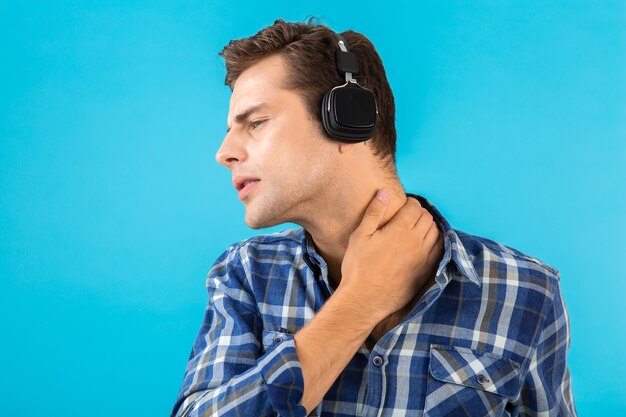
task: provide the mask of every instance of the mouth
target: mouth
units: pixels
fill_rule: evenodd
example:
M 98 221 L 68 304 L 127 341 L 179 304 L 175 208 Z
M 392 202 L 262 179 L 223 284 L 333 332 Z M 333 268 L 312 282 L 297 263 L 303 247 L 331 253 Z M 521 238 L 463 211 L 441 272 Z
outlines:
M 237 180 L 236 185 L 235 183 L 235 188 L 239 191 L 243 190 L 246 187 L 251 183 L 253 182 L 262 181 L 256 178 L 247 178 L 244 180 Z
M 258 183 L 262 181 L 260 180 L 247 180 L 243 182 L 242 182 L 240 187 L 238 187 L 239 195 L 239 199 L 242 200 L 247 197 L 250 192 L 256 188 Z

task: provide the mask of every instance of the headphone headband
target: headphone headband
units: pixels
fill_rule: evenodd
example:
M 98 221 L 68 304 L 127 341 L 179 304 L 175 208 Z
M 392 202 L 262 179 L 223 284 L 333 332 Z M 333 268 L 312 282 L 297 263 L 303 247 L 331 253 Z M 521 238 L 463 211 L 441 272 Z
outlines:
M 340 73 L 345 73 L 346 77 L 346 82 L 356 82 L 352 77 L 353 74 L 357 74 L 359 72 L 358 61 L 357 56 L 350 51 L 349 46 L 347 42 L 344 38 L 337 34 L 338 40 L 338 45 L 339 49 L 335 52 L 336 60 L 336 64 L 337 68 Z

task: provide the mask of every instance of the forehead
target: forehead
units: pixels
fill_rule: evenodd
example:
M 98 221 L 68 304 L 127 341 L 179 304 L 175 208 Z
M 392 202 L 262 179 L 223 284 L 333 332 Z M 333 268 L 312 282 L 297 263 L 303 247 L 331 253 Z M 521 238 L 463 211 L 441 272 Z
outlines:
M 283 58 L 278 55 L 274 55 L 264 59 L 242 72 L 235 82 L 230 100 L 229 117 L 233 117 L 254 105 L 264 102 L 270 104 L 278 99 L 287 91 L 283 87 L 284 82 L 287 72 Z

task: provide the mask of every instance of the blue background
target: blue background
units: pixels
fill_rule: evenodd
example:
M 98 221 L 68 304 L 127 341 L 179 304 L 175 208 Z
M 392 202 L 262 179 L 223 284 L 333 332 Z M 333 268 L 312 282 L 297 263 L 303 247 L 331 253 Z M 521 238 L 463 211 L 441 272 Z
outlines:
M 224 134 L 230 93 L 223 83 L 225 70 L 218 52 L 231 39 L 252 35 L 278 18 L 300 21 L 313 14 L 338 32 L 351 28 L 371 38 L 382 57 L 397 102 L 398 166 L 405 189 L 427 196 L 458 229 L 494 239 L 558 267 L 571 322 L 572 342 L 569 361 L 578 411 L 585 416 L 625 415 L 626 399 L 623 377 L 626 373 L 626 288 L 623 262 L 626 255 L 626 1 L 514 2 L 510 1 L 394 3 L 361 2 L 349 8 L 333 1 L 298 5 L 292 2 L 155 1 L 2 2 L 0 8 L 0 323 L 0 408 L 2 415 L 103 416 L 166 415 L 175 401 L 191 346 L 202 319 L 206 298 L 205 277 L 214 260 L 229 244 L 259 232 L 247 228 L 227 171 L 212 159 Z

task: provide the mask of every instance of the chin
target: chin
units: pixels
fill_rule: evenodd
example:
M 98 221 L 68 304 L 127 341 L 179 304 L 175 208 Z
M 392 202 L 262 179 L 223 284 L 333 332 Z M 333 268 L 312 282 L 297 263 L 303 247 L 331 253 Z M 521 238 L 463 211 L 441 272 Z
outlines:
M 261 229 L 270 227 L 278 225 L 285 222 L 280 220 L 277 216 L 267 215 L 270 213 L 256 213 L 248 207 L 246 213 L 244 220 L 247 226 L 253 229 Z
M 253 229 L 260 229 L 267 228 L 286 223 L 291 222 L 294 216 L 293 207 L 296 204 L 294 200 L 287 198 L 281 193 L 272 193 L 267 191 L 261 195 L 253 195 L 247 200 L 244 220 L 247 226 Z

